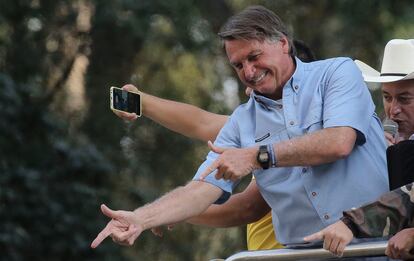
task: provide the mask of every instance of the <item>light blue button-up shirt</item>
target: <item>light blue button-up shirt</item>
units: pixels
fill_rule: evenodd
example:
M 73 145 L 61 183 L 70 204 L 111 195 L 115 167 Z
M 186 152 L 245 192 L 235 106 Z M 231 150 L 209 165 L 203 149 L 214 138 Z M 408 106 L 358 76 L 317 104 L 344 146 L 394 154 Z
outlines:
M 296 58 L 296 69 L 291 78 L 283 88 L 283 96 L 281 100 L 275 101 L 253 93 L 247 103 L 241 105 L 235 110 L 215 141 L 215 145 L 223 147 L 235 147 L 240 148 L 272 143 L 272 144 L 302 136 L 324 128 L 346 126 L 357 130 L 357 141 L 350 155 L 334 162 L 315 166 L 280 167 L 258 170 L 253 173 L 261 193 L 263 197 L 272 209 L 273 224 L 279 241 L 285 244 L 303 242 L 302 237 L 318 231 L 340 219 L 343 211 L 375 199 L 388 190 L 388 183 L 385 153 L 386 147 L 382 126 L 374 111 L 375 107 L 359 70 L 350 58 L 336 58 L 304 64 Z M 206 177 L 206 181 L 221 188 L 223 192 L 218 204 L 227 200 L 236 184 L 230 181 L 216 180 L 213 173 Z M 211 151 L 194 177 L 195 180 L 219 156 Z

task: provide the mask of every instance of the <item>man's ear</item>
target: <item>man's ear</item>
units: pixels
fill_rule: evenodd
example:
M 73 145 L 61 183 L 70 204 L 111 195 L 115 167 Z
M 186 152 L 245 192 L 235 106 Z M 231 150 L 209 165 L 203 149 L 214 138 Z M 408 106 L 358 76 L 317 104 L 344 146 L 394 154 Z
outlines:
M 288 54 L 289 52 L 289 42 L 285 36 L 284 36 L 279 40 L 280 42 L 282 47 L 283 53 Z

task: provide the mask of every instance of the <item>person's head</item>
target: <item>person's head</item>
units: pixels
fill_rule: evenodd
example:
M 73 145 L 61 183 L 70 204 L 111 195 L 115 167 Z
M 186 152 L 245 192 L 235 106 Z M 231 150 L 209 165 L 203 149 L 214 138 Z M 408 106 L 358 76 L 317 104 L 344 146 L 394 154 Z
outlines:
M 395 39 L 388 42 L 385 48 L 382 64 L 381 72 L 377 71 L 364 63 L 360 61 L 355 61 L 363 74 L 365 81 L 370 82 L 377 82 L 382 83 L 382 87 L 384 110 L 387 117 L 392 120 L 398 123 L 398 131 L 400 136 L 407 138 L 414 133 L 414 39 L 405 40 Z
M 300 40 L 294 39 L 293 42 L 293 44 L 296 50 L 296 55 L 301 61 L 306 62 L 311 62 L 316 60 L 316 57 L 313 52 L 310 48 L 306 43 Z M 250 87 L 246 87 L 245 90 L 245 92 L 246 96 L 250 96 L 252 90 Z
M 251 6 L 230 18 L 223 26 L 218 35 L 222 39 L 225 50 L 230 62 L 236 71 L 240 79 L 246 86 L 267 96 L 273 98 L 280 98 L 283 86 L 294 72 L 294 63 L 292 58 L 295 54 L 295 49 L 290 36 L 286 27 L 278 16 L 271 11 L 261 6 Z
M 410 135 L 414 134 L 414 78 L 409 80 L 404 80 L 392 82 L 387 82 L 382 84 L 382 89 L 384 109 L 386 116 L 392 120 L 398 123 L 398 129 L 399 133 L 402 138 L 407 139 Z

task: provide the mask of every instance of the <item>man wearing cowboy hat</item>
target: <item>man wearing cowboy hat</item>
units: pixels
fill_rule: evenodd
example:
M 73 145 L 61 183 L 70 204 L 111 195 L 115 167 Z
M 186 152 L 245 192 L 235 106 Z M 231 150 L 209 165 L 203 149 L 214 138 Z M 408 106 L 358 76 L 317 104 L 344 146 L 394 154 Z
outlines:
M 382 83 L 382 88 L 384 108 L 386 116 L 398 124 L 398 133 L 394 138 L 390 133 L 386 133 L 386 137 L 389 144 L 395 144 L 402 140 L 409 139 L 414 133 L 414 39 L 405 40 L 399 39 L 393 39 L 387 43 L 385 48 L 381 72 L 377 71 L 363 62 L 356 60 L 355 62 L 360 69 L 366 82 L 373 82 Z
M 395 235 L 390 239 L 385 253 L 391 258 L 402 259 L 414 259 L 414 191 L 412 187 L 414 183 L 410 183 L 386 194 L 376 201 L 358 208 L 345 212 L 341 220 L 312 235 L 305 237 L 304 241 L 324 240 L 324 248 L 340 256 L 343 252 L 346 245 L 350 243 L 353 237 L 373 237 Z M 399 161 L 403 160 L 405 164 L 410 164 L 409 168 L 400 166 L 398 172 L 409 172 L 410 178 L 412 182 L 412 167 L 414 159 L 412 153 L 414 142 L 405 140 L 414 138 L 414 39 L 405 40 L 395 39 L 388 42 L 385 48 L 381 73 L 360 61 L 355 61 L 362 72 L 365 81 L 382 83 L 383 100 L 386 116 L 398 124 L 398 131 L 395 137 L 386 132 L 386 138 L 390 145 L 397 144 L 388 148 L 387 152 L 388 160 L 388 168 L 392 182 L 393 167 L 397 162 L 390 162 L 390 153 L 399 149 L 400 145 L 404 146 L 406 158 Z M 395 156 L 392 160 L 399 159 Z

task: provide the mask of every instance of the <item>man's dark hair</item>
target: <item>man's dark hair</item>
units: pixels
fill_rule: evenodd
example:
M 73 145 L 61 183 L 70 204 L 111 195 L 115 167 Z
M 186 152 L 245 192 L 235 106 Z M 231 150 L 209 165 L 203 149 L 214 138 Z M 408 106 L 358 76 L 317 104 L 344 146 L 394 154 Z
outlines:
M 266 41 L 277 41 L 281 39 L 285 36 L 287 38 L 289 45 L 289 54 L 293 57 L 296 53 L 291 36 L 283 22 L 275 13 L 262 6 L 250 6 L 239 13 L 229 18 L 229 19 L 223 26 L 218 34 L 223 41 L 228 40 L 237 40 L 241 39 L 246 40 L 257 40 L 261 42 Z
M 311 62 L 316 60 L 316 57 L 312 51 L 304 42 L 300 40 L 294 39 L 293 42 L 293 44 L 296 50 L 296 55 L 301 61 L 306 62 Z

